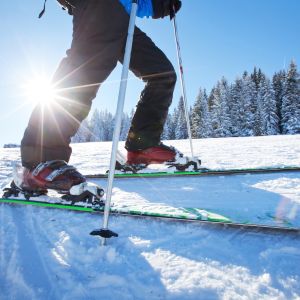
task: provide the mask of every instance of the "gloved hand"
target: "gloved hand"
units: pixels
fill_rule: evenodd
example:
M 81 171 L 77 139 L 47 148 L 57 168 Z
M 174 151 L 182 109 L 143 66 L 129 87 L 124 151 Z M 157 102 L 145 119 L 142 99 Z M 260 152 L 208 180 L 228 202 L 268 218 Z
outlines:
M 153 12 L 153 16 L 152 16 L 154 19 L 163 18 L 167 16 L 170 16 L 171 20 L 179 10 L 181 8 L 182 4 L 180 0 L 152 0 Z
M 182 2 L 179 0 L 170 0 L 170 18 L 171 20 L 180 9 L 182 5 Z

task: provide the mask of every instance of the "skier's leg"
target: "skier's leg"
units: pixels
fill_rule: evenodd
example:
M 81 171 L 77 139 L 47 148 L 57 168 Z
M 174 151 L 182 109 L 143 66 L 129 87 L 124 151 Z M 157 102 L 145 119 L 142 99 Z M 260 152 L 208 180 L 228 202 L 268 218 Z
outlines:
M 100 85 L 108 76 L 114 68 L 122 52 L 126 38 L 129 19 L 128 15 L 118 0 L 102 1 L 87 0 L 79 2 L 73 13 L 73 39 L 71 47 L 67 52 L 67 56 L 63 59 L 54 76 L 53 81 L 57 94 L 55 101 L 47 106 L 38 105 L 32 114 L 23 138 L 21 147 L 22 165 L 31 169 L 41 162 L 55 160 L 69 160 L 71 154 L 70 141 L 78 129 L 82 120 L 88 115 L 92 101 L 95 97 Z
M 172 65 L 165 55 L 152 41 L 144 32 L 137 28 L 135 30 L 130 67 L 134 74 L 142 79 L 146 84 L 137 106 L 128 135 L 126 143 L 126 149 L 132 151 L 145 149 L 159 144 L 164 125 L 171 102 L 176 81 L 176 74 Z

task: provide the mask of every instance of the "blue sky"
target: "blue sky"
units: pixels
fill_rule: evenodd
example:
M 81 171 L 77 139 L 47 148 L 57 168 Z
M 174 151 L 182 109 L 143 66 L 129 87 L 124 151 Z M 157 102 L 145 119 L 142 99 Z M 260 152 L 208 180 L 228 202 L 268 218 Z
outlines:
M 200 87 L 210 89 L 223 75 L 231 82 L 245 70 L 252 71 L 254 66 L 261 67 L 264 72 L 270 76 L 276 71 L 287 67 L 292 58 L 300 64 L 300 23 L 299 18 L 300 0 L 188 0 L 183 0 L 183 7 L 177 17 L 189 104 L 193 103 Z M 43 5 L 43 0 L 15 0 L 1 3 L 0 17 L 1 21 L 0 89 L 2 112 L 0 116 L 0 145 L 10 142 L 19 143 L 26 125 L 33 106 L 24 95 L 22 87 L 24 83 L 34 77 L 42 74 L 50 78 L 71 42 L 72 18 L 60 9 L 55 0 L 48 0 L 46 13 L 41 20 L 37 16 Z M 167 55 L 177 68 L 176 53 L 172 24 L 168 19 L 163 20 L 139 19 L 137 23 Z M 101 88 L 92 108 L 106 109 L 114 113 L 117 99 L 121 69 L 119 65 Z M 125 107 L 125 111 L 129 112 L 134 108 L 144 84 L 130 74 Z M 177 105 L 180 95 L 179 81 L 174 96 L 173 105 Z

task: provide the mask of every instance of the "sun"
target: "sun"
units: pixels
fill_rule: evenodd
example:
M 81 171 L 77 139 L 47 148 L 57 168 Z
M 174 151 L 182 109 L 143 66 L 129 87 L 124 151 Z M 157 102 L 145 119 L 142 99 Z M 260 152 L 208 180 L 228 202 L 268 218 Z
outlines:
M 43 76 L 38 76 L 31 79 L 27 82 L 23 86 L 25 94 L 28 99 L 28 101 L 36 105 L 36 104 L 40 104 L 44 105 L 49 104 L 55 99 L 55 90 L 51 83 L 51 81 L 47 78 Z

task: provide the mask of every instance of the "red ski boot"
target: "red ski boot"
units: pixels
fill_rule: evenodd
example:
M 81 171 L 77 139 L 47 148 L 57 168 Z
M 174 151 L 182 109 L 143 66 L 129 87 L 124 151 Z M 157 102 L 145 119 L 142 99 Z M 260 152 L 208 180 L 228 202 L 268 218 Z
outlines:
M 167 168 L 175 167 L 179 171 L 191 170 L 196 171 L 200 170 L 201 161 L 197 158 L 192 158 L 185 156 L 179 151 L 175 148 L 171 146 L 167 146 L 161 143 L 156 146 L 151 147 L 143 150 L 135 151 L 127 151 L 127 161 L 125 162 L 117 156 L 117 169 L 125 172 L 129 171 L 135 173 L 145 168 L 150 164 L 163 164 L 169 167 Z
M 87 180 L 72 166 L 67 165 L 66 161 L 57 160 L 44 162 L 39 164 L 36 168 L 32 169 L 23 168 L 23 174 L 21 174 L 20 183 L 16 185 L 20 185 L 23 190 L 37 191 L 51 189 L 63 192 L 67 192 L 74 186 L 82 183 Z
M 77 171 L 75 167 L 68 165 L 65 161 L 59 160 L 54 160 L 41 163 L 33 169 L 29 169 L 20 167 L 15 169 L 14 179 L 12 188 L 16 187 L 16 191 L 23 192 L 30 196 L 45 194 L 48 189 L 55 190 L 70 197 L 66 197 L 63 199 L 69 199 L 73 202 L 82 201 L 80 200 L 88 199 L 92 200 L 92 198 L 100 199 L 104 194 L 103 189 L 97 185 L 86 181 L 85 177 Z
M 172 147 L 167 146 L 162 143 L 159 144 L 159 145 L 142 150 L 134 151 L 128 151 L 127 154 L 127 164 L 130 165 L 138 165 L 161 164 L 167 162 L 171 162 L 175 161 L 177 156 L 181 154 L 182 155 L 179 151 Z

